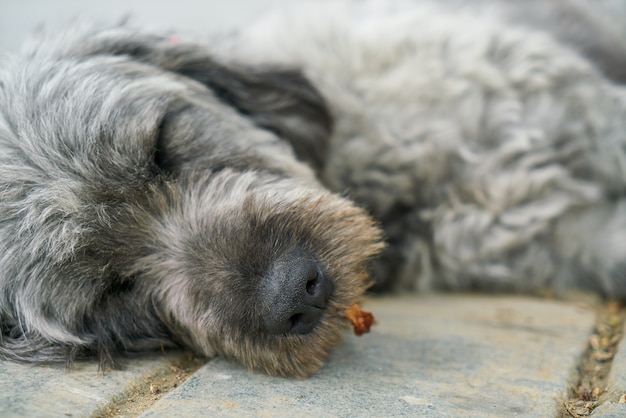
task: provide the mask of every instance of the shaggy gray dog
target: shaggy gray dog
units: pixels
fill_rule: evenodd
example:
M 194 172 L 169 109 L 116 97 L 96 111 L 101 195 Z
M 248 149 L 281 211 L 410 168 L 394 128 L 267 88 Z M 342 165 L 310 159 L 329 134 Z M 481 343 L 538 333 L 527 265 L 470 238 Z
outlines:
M 304 377 L 316 371 L 347 325 L 344 309 L 358 300 L 372 279 L 380 289 L 535 291 L 580 288 L 619 298 L 626 297 L 626 92 L 617 82 L 624 77 L 620 42 L 610 37 L 578 38 L 554 25 L 554 38 L 537 29 L 550 26 L 506 8 L 480 19 L 424 6 L 384 10 L 352 5 L 303 15 L 282 14 L 209 48 L 165 36 L 146 35 L 126 27 L 75 29 L 2 61 L 0 80 L 0 358 L 27 361 L 71 360 L 96 353 L 104 364 L 115 364 L 115 353 L 181 344 L 207 356 L 226 355 L 267 373 Z M 583 33 L 607 34 L 605 23 L 583 27 Z M 598 60 L 597 68 L 585 55 Z

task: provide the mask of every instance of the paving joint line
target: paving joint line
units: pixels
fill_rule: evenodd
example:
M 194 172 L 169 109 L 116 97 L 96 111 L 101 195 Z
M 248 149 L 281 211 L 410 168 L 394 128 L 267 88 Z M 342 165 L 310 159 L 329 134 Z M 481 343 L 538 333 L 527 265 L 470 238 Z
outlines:
M 145 412 L 168 393 L 180 386 L 186 381 L 201 367 L 209 361 L 208 359 L 194 357 L 194 353 L 186 352 L 183 358 L 173 361 L 170 365 L 166 366 L 147 376 L 141 377 L 138 381 L 133 383 L 129 389 L 122 395 L 114 399 L 91 415 L 92 418 L 117 418 L 136 417 Z
M 616 402 L 620 399 L 613 399 L 616 395 L 608 391 L 607 383 L 614 357 L 623 338 L 624 328 L 626 320 L 626 308 L 622 303 L 613 301 L 602 304 L 597 310 L 596 321 L 592 333 L 588 338 L 587 347 L 576 367 L 573 380 L 575 382 L 568 390 L 565 401 L 560 405 L 560 409 L 557 415 L 558 418 L 576 418 L 589 416 L 595 408 L 608 401 Z

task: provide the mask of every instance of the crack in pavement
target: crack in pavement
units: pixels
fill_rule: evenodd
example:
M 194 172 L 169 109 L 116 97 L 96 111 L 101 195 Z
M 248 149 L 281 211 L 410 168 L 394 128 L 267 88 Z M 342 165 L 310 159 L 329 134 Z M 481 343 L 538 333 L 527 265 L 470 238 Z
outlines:
M 165 367 L 153 374 L 143 377 L 133 384 L 129 390 L 125 392 L 122 396 L 110 402 L 105 406 L 94 413 L 91 418 L 116 418 L 137 417 L 146 411 L 168 393 L 178 387 L 191 377 L 197 370 L 205 364 L 209 360 L 202 358 L 196 358 L 193 353 L 187 352 L 183 358 L 172 363 L 169 367 Z
M 619 398 L 614 400 L 615 394 L 608 392 L 607 383 L 613 360 L 623 336 L 624 325 L 626 318 L 626 309 L 622 303 L 613 301 L 605 303 L 598 308 L 597 318 L 592 335 L 588 338 L 588 346 L 576 368 L 576 382 L 568 391 L 567 398 L 557 416 L 559 418 L 576 418 L 589 416 L 596 407 L 608 401 L 618 402 Z

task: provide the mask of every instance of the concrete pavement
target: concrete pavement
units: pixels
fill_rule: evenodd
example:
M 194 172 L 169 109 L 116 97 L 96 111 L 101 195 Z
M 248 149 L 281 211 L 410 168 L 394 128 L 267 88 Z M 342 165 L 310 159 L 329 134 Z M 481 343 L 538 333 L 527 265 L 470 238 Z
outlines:
M 360 338 L 348 336 L 344 345 L 334 352 L 326 367 L 317 375 L 306 381 L 273 378 L 248 372 L 223 358 L 210 362 L 184 385 L 153 406 L 143 417 L 216 415 L 221 416 L 412 416 L 445 417 L 474 416 L 479 417 L 532 416 L 554 416 L 572 381 L 574 369 L 585 347 L 594 322 L 593 313 L 569 305 L 528 299 L 449 296 L 375 299 L 366 306 L 377 316 L 378 324 L 371 334 Z
M 169 366 L 180 357 L 180 353 L 165 355 L 150 354 L 130 362 L 126 370 L 103 373 L 99 372 L 96 362 L 77 362 L 71 370 L 67 370 L 64 365 L 45 365 L 35 366 L 0 361 L 0 417 L 63 417 L 72 416 L 76 417 L 89 416 L 113 401 L 125 396 L 136 382 L 146 376 L 151 376 L 168 370 Z
M 230 360 L 215 358 L 194 372 L 182 384 L 164 384 L 168 374 L 174 376 L 177 369 L 171 365 L 182 360 L 184 353 L 157 354 L 130 361 L 126 370 L 100 373 L 94 363 L 80 364 L 68 373 L 63 367 L 17 365 L 0 362 L 0 417 L 94 416 L 190 417 L 201 416 L 314 416 L 319 417 L 370 416 L 479 417 L 542 417 L 569 416 L 564 406 L 579 378 L 582 358 L 587 357 L 590 337 L 597 331 L 597 309 L 587 305 L 521 297 L 470 295 L 424 295 L 370 299 L 364 307 L 375 314 L 377 322 L 371 333 L 362 337 L 347 335 L 344 343 L 335 350 L 321 372 L 307 380 L 275 378 L 248 371 Z M 626 390 L 626 349 L 621 345 L 611 366 L 602 401 L 590 414 L 601 417 L 626 417 L 626 404 L 618 402 Z

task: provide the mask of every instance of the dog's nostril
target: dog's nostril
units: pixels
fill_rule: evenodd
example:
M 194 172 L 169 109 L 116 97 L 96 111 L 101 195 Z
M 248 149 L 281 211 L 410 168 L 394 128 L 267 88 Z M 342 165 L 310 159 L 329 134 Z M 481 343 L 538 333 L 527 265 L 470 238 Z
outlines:
M 302 313 L 298 313 L 293 315 L 292 315 L 290 319 L 291 325 L 290 329 L 297 328 L 302 321 L 303 315 Z
M 306 284 L 306 291 L 309 295 L 314 296 L 316 289 L 316 287 L 318 284 L 319 273 L 315 270 L 309 279 Z

